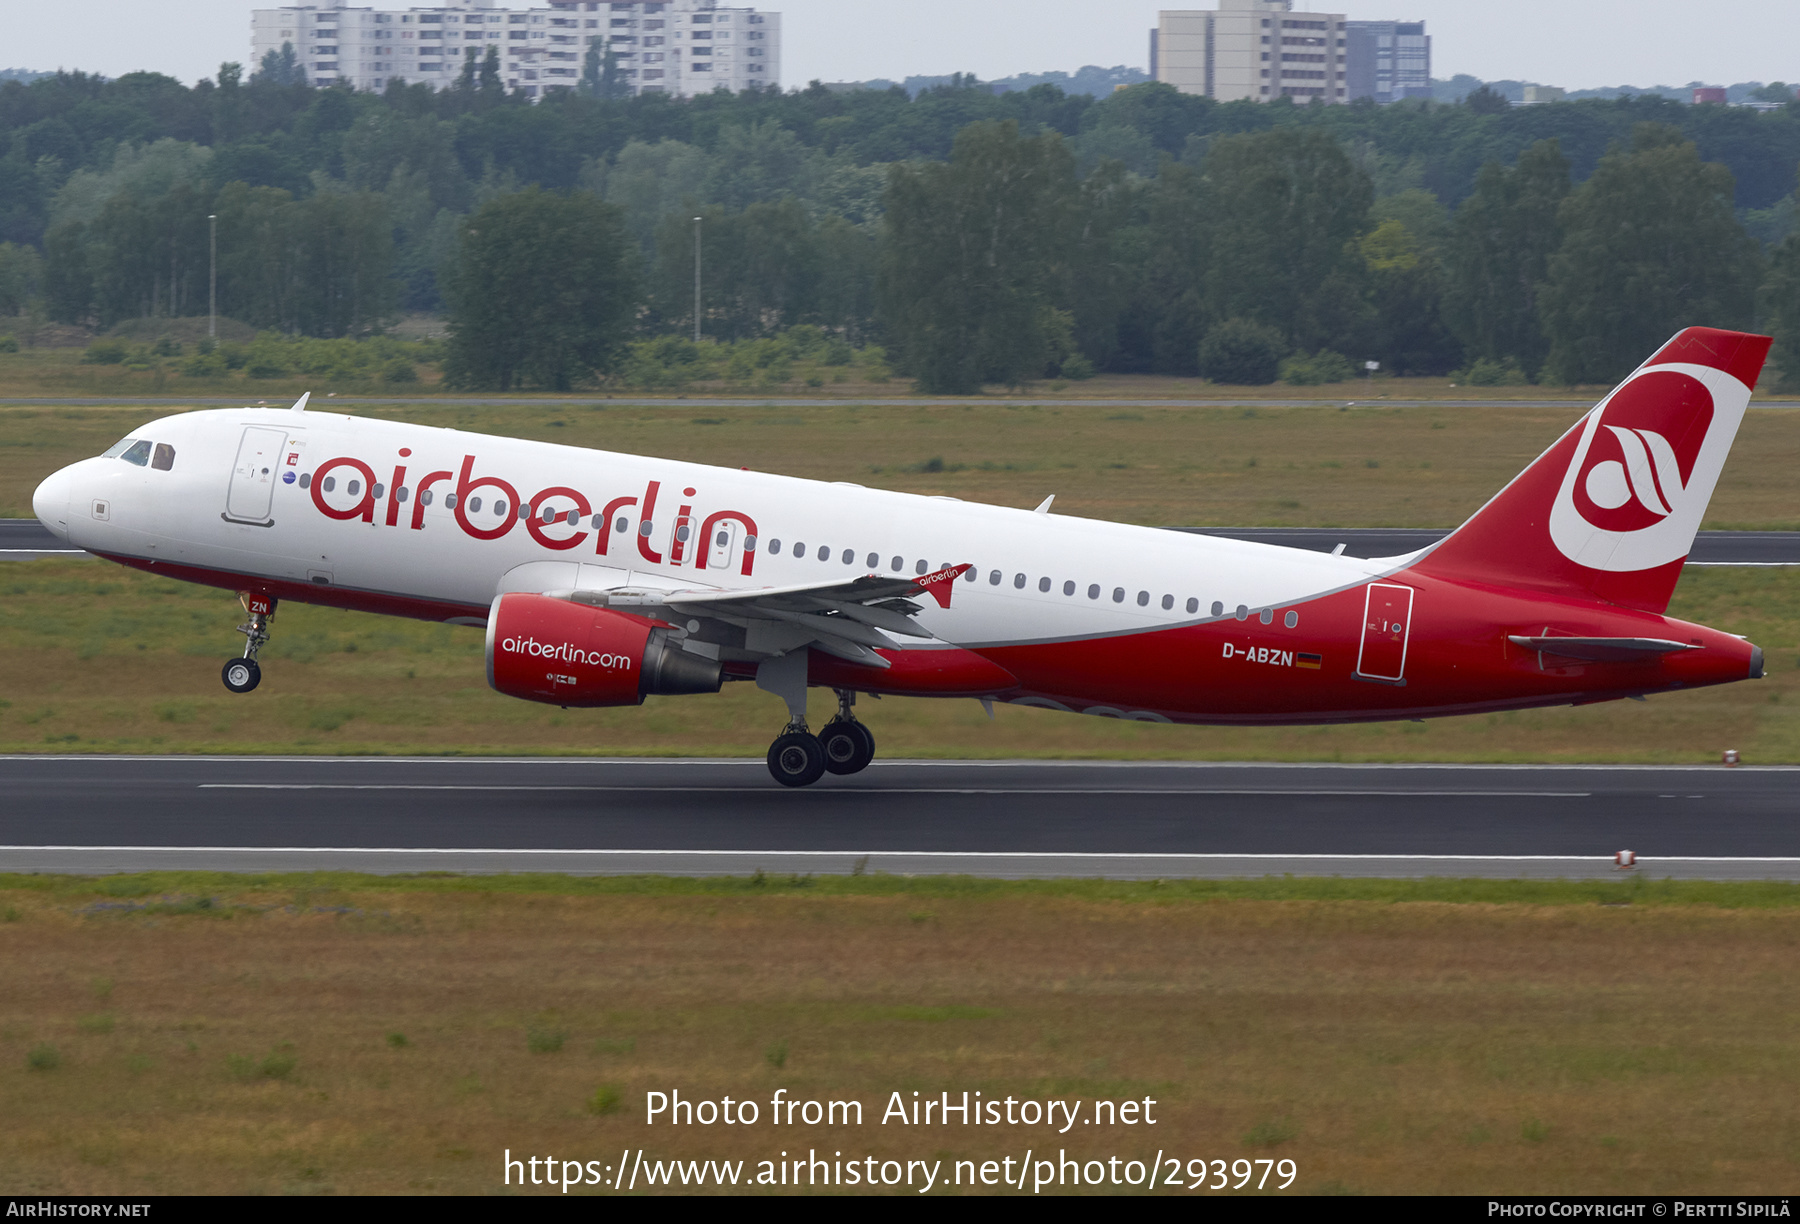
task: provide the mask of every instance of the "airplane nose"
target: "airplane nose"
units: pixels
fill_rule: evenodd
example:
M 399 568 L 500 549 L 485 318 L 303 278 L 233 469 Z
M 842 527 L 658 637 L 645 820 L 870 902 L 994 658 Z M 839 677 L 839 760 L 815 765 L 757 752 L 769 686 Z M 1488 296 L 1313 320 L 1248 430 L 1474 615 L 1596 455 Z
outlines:
M 64 541 L 68 541 L 68 506 L 73 484 L 70 468 L 64 468 L 45 479 L 35 490 L 32 501 L 34 514 L 51 532 Z

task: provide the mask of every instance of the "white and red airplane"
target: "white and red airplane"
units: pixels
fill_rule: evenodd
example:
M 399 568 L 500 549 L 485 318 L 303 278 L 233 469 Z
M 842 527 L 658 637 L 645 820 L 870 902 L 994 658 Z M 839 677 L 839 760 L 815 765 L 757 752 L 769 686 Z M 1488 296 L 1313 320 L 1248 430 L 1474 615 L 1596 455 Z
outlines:
M 857 693 L 965 697 L 1152 722 L 1278 724 L 1387 720 L 1602 701 L 1762 676 L 1763 652 L 1740 637 L 1663 615 L 1770 347 L 1769 338 L 1694 327 L 1679 333 L 1445 541 L 1410 555 L 1370 560 L 1050 514 L 1051 498 L 1031 511 L 319 412 L 246 408 L 181 414 L 150 422 L 103 454 L 55 472 L 34 493 L 35 514 L 68 542 L 123 565 L 238 592 L 247 612 L 245 650 L 222 669 L 231 691 L 254 690 L 271 617 L 282 599 L 485 627 L 488 683 L 512 696 L 566 707 L 639 705 L 646 695 L 717 692 L 725 681 L 750 680 L 785 701 L 789 720 L 767 754 L 772 776 L 793 787 L 866 767 L 875 741 L 851 710 Z M 804 721 L 808 685 L 834 688 L 839 710 L 815 737 Z

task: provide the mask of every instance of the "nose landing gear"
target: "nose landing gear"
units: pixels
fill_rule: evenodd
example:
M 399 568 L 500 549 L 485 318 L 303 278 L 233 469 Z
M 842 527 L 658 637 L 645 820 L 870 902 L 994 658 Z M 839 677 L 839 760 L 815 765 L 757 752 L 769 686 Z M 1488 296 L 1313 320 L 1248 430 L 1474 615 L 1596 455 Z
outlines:
M 253 592 L 239 592 L 240 603 L 244 606 L 248 618 L 246 622 L 236 627 L 236 631 L 245 635 L 246 641 L 243 656 L 228 660 L 224 665 L 221 674 L 225 687 L 235 693 L 246 693 L 255 689 L 260 681 L 260 669 L 257 659 L 258 652 L 269 640 L 268 624 L 274 613 L 277 602 L 273 597 Z

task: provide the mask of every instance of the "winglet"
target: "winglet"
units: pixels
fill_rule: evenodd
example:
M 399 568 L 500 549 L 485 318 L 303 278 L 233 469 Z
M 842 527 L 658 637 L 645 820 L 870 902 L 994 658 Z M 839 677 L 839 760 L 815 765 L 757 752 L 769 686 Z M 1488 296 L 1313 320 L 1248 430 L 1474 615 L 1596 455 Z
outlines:
M 972 568 L 971 564 L 966 563 L 947 567 L 914 579 L 913 584 L 918 590 L 933 597 L 942 608 L 946 609 L 950 607 L 952 586 L 955 581 Z
M 305 412 L 307 404 L 310 398 L 310 391 L 301 394 L 303 395 L 296 401 L 291 410 L 294 412 Z

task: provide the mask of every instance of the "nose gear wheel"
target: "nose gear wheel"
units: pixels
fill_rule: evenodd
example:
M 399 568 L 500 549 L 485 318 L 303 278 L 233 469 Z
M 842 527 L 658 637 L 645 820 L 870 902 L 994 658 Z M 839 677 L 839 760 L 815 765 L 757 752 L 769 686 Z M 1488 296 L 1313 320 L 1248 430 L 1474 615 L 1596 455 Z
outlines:
M 246 611 L 247 621 L 235 629 L 247 638 L 242 656 L 227 660 L 222 669 L 221 675 L 225 688 L 234 693 L 246 693 L 255 689 L 260 681 L 260 668 L 257 658 L 259 651 L 270 639 L 268 627 L 276 606 L 276 599 L 247 592 L 239 592 L 239 598 Z

